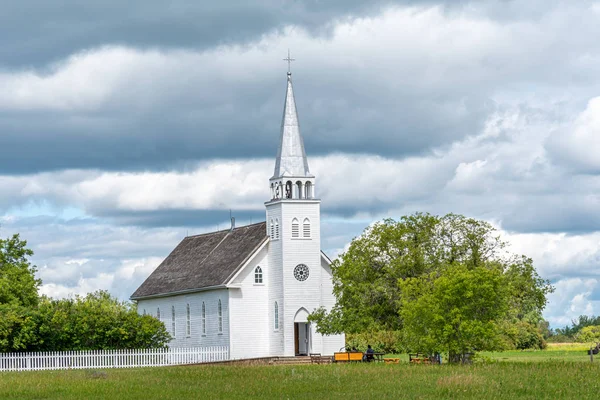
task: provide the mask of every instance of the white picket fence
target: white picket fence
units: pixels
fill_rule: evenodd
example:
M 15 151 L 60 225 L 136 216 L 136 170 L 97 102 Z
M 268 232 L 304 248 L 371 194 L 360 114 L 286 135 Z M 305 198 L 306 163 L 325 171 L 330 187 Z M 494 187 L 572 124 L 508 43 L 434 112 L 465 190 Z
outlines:
M 148 367 L 193 364 L 229 360 L 229 346 L 213 346 L 211 347 L 181 348 L 151 349 L 109 350 L 85 351 L 46 352 L 0 353 L 0 371 L 24 371 L 45 370 L 78 369 L 132 368 L 137 367 Z

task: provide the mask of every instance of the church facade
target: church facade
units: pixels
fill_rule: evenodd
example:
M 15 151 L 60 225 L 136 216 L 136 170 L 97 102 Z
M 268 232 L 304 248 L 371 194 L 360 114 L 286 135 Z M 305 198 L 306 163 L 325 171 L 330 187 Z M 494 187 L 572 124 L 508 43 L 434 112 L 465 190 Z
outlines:
M 332 284 L 331 261 L 320 249 L 320 200 L 316 197 L 315 178 L 310 172 L 299 125 L 291 77 L 288 71 L 286 96 L 281 131 L 281 140 L 275 164 L 274 174 L 269 180 L 270 199 L 266 203 L 266 222 L 229 229 L 185 238 L 130 297 L 137 302 L 138 312 L 153 315 L 164 322 L 173 339 L 169 345 L 175 347 L 228 346 L 231 359 L 277 356 L 292 356 L 312 353 L 333 354 L 345 345 L 345 335 L 321 335 L 307 319 L 309 313 L 320 307 L 331 308 L 335 303 Z

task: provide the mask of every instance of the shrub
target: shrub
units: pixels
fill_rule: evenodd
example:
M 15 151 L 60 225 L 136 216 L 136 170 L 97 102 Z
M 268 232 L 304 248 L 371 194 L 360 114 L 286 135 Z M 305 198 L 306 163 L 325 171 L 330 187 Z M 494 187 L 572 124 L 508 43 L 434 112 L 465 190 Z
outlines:
M 575 341 L 581 343 L 600 342 L 600 325 L 594 325 L 592 326 L 588 326 L 583 328 L 579 331 L 575 337 Z
M 532 349 L 544 349 L 548 346 L 540 331 L 539 327 L 534 324 L 524 321 L 518 321 L 513 323 L 505 322 L 502 326 L 503 335 L 505 339 L 504 341 L 506 349 L 515 349 L 519 350 Z
M 368 345 L 370 344 L 375 351 L 387 353 L 399 353 L 403 352 L 400 340 L 400 333 L 396 331 L 376 331 L 372 332 L 366 332 L 362 333 L 346 334 L 346 347 L 349 348 L 355 347 L 359 350 L 366 351 Z

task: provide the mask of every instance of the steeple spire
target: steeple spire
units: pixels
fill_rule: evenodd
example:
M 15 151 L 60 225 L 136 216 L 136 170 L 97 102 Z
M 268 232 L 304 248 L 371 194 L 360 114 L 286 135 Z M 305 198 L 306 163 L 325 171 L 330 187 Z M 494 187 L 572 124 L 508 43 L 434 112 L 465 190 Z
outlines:
M 274 171 L 273 179 L 284 177 L 311 177 L 302 137 L 300 133 L 297 111 L 293 91 L 291 72 L 287 72 L 287 89 L 281 128 L 281 140 Z M 288 53 L 288 63 L 292 60 Z

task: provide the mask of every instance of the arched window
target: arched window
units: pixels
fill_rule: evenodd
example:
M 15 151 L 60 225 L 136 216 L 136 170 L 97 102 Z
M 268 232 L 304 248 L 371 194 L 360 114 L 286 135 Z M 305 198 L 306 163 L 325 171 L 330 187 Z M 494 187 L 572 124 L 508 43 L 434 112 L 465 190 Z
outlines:
M 279 222 L 277 218 L 275 220 L 275 239 L 279 239 Z
M 274 330 L 278 330 L 279 328 L 279 313 L 278 304 L 276 301 L 274 304 Z
M 296 183 L 297 193 L 297 198 L 300 199 L 304 198 L 305 197 L 302 192 L 302 183 L 301 181 L 297 181 Z
M 202 329 L 202 334 L 205 335 L 206 335 L 206 311 L 205 304 L 203 301 L 202 305 L 201 312 L 202 319 L 201 317 Z
M 294 218 L 292 221 L 292 238 L 298 238 L 299 236 L 299 223 L 298 219 Z
M 262 270 L 260 266 L 257 266 L 255 269 L 254 273 L 255 283 L 258 284 L 262 284 L 263 282 L 263 274 Z
M 285 198 L 290 199 L 292 198 L 292 195 L 293 185 L 291 181 L 287 181 L 285 187 Z
M 311 182 L 306 182 L 305 185 L 305 198 L 310 199 L 314 198 L 313 197 L 313 192 L 312 194 L 313 188 Z
M 176 317 L 175 306 L 172 306 L 172 332 L 174 338 L 176 335 Z
M 161 319 L 160 308 L 157 308 L 157 319 L 159 320 Z
M 191 315 L 189 302 L 186 307 L 186 336 L 191 336 Z
M 223 331 L 223 325 L 222 308 L 222 304 L 220 299 L 219 298 L 218 305 L 218 327 L 219 333 L 222 333 Z
M 275 238 L 274 229 L 274 223 L 272 218 L 270 221 L 270 235 L 271 239 L 274 239 Z
M 303 222 L 303 237 L 306 238 L 310 238 L 311 234 L 311 230 L 310 221 L 308 218 L 305 218 Z

